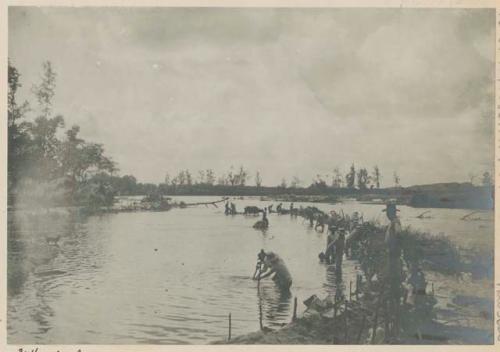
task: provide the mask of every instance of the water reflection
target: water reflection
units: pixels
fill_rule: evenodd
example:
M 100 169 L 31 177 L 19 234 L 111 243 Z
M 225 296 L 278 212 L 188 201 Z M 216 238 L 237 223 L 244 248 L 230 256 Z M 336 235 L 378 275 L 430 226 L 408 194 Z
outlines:
M 355 282 L 357 270 L 352 260 L 343 260 L 343 273 L 337 273 L 334 265 L 320 265 L 317 254 L 325 249 L 326 234 L 315 232 L 304 219 L 270 214 L 270 228 L 262 233 L 252 228 L 256 217 L 224 216 L 223 209 L 201 208 L 175 209 L 166 213 L 142 213 L 112 214 L 82 218 L 70 212 L 34 214 L 26 212 L 8 212 L 8 343 L 72 343 L 131 344 L 143 342 L 154 343 L 206 343 L 227 337 L 227 313 L 233 313 L 233 336 L 257 330 L 259 314 L 265 327 L 277 327 L 291 320 L 294 296 L 301 302 L 314 294 L 324 298 L 327 293 L 343 297 L 351 280 Z M 413 219 L 414 223 L 468 240 L 473 237 L 491 245 L 493 237 L 493 222 L 478 230 L 473 222 L 456 221 L 467 211 L 455 210 L 433 210 L 434 219 Z M 256 293 L 256 282 L 251 279 L 257 253 L 261 248 L 279 253 L 286 263 L 293 278 L 291 294 L 281 292 L 272 280 L 262 280 Z M 354 203 L 338 205 L 316 204 L 324 210 L 342 207 L 346 211 L 363 209 L 367 219 L 370 213 L 382 214 L 378 206 Z M 262 209 L 262 202 L 257 199 L 234 200 L 239 208 L 254 204 Z M 402 209 L 402 216 L 412 216 L 424 210 Z M 305 307 L 299 303 L 298 314 Z
M 278 327 L 286 324 L 286 321 L 290 314 L 291 296 L 292 298 L 290 291 L 284 290 L 280 290 L 279 287 L 272 282 L 266 281 L 259 284 L 257 288 L 258 301 L 259 319 L 261 329 L 262 329 L 269 325 L 274 327 Z

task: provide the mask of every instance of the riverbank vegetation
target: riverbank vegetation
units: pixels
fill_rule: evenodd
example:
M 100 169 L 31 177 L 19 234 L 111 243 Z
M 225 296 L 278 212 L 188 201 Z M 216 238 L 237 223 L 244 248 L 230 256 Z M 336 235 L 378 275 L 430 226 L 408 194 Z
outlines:
M 18 101 L 18 90 L 22 85 L 21 74 L 9 60 L 8 73 L 8 200 L 9 206 L 81 206 L 94 209 L 111 206 L 115 201 L 115 196 L 128 196 L 139 195 L 152 197 L 179 195 L 248 196 L 262 196 L 277 200 L 289 199 L 297 201 L 324 201 L 332 203 L 343 197 L 355 198 L 361 201 L 383 203 L 389 200 L 395 200 L 399 203 L 419 207 L 468 208 L 492 209 L 493 204 L 492 176 L 486 171 L 481 176 L 471 175 L 470 182 L 407 187 L 402 187 L 397 171 L 392 173 L 391 187 L 381 188 L 382 172 L 378 166 L 368 167 L 358 167 L 353 163 L 346 172 L 335 166 L 330 174 L 318 175 L 311 181 L 302 180 L 295 175 L 283 177 L 280 183 L 274 186 L 263 186 L 265 175 L 258 169 L 254 174 L 243 166 L 230 166 L 226 172 L 218 174 L 212 169 L 194 171 L 183 169 L 172 176 L 167 174 L 161 183 L 141 183 L 132 175 L 118 175 L 118 165 L 105 152 L 104 145 L 84 140 L 81 136 L 79 125 L 66 126 L 64 117 L 56 113 L 56 109 L 53 105 L 57 75 L 50 62 L 43 63 L 41 81 L 31 87 L 32 101 Z
M 302 316 L 292 318 L 291 322 L 282 328 L 276 330 L 261 325 L 260 331 L 235 337 L 228 341 L 217 341 L 216 344 L 383 344 L 391 343 L 406 344 L 482 343 L 493 335 L 488 331 L 492 325 L 492 317 L 484 307 L 474 307 L 481 310 L 478 314 L 490 324 L 482 322 L 482 330 L 475 327 L 452 324 L 442 320 L 443 308 L 438 306 L 438 300 L 444 296 L 435 294 L 434 287 L 428 280 L 428 276 L 440 275 L 441 279 L 456 282 L 462 281 L 464 276 L 470 274 L 481 280 L 492 280 L 492 272 L 487 268 L 493 265 L 493 257 L 489 256 L 487 260 L 482 260 L 481 256 L 467 256 L 464 251 L 445 236 L 435 236 L 405 227 L 399 236 L 402 251 L 401 262 L 401 273 L 399 285 L 401 291 L 399 309 L 391 311 L 390 303 L 395 291 L 389 288 L 394 285 L 394 279 L 388 272 L 388 247 L 385 239 L 386 228 L 375 222 L 363 222 L 356 230 L 355 243 L 350 243 L 350 259 L 357 260 L 362 275 L 357 276 L 355 284 L 343 282 L 342 274 L 338 277 L 336 292 L 322 299 L 314 295 L 303 302 L 307 309 Z M 447 292 L 445 299 L 450 302 L 467 299 L 471 302 L 484 302 L 481 300 L 463 296 L 455 292 Z M 318 208 L 311 207 L 303 210 L 299 215 L 313 214 L 314 219 L 323 216 Z M 394 323 L 399 327 L 394 335 Z M 463 332 L 467 330 L 475 333 L 467 334 Z

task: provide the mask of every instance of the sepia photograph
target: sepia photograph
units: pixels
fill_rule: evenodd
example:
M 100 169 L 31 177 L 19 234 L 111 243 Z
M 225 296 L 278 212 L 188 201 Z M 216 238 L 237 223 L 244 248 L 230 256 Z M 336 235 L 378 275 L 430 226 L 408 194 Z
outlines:
M 63 345 L 493 345 L 495 341 L 494 227 L 496 8 L 453 7 L 262 7 L 74 6 L 70 3 L 64 6 L 7 6 L 6 98 L 6 209 L 5 240 L 6 343 L 24 352 L 23 346 Z

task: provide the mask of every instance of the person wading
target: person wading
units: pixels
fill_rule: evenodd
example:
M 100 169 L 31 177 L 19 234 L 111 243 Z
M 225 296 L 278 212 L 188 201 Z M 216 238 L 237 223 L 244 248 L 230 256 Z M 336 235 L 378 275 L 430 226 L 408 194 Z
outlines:
M 337 227 L 335 226 L 330 226 L 329 232 L 330 232 L 327 237 L 327 240 L 325 252 L 325 260 L 327 264 L 332 264 L 335 256 L 335 243 L 334 243 L 336 235 Z
M 336 270 L 337 276 L 341 277 L 342 273 L 342 265 L 343 257 L 345 249 L 345 234 L 346 232 L 344 228 L 340 228 L 339 231 L 339 235 L 337 239 L 335 241 L 335 258 Z
M 269 252 L 265 253 L 263 250 L 258 254 L 259 259 L 264 256 L 263 264 L 258 272 L 254 276 L 253 280 L 258 280 L 263 279 L 269 277 L 274 274 L 272 279 L 278 286 L 282 291 L 289 291 L 292 284 L 292 278 L 283 260 L 278 255 L 273 252 Z
M 399 332 L 399 320 L 401 299 L 403 290 L 402 289 L 403 276 L 401 254 L 402 256 L 402 251 L 401 234 L 402 230 L 400 221 L 397 215 L 398 210 L 395 203 L 388 203 L 383 211 L 386 212 L 386 215 L 390 222 L 387 228 L 385 236 L 385 241 L 388 251 L 388 255 L 386 267 L 386 280 L 389 289 L 388 298 L 390 319 L 391 323 L 389 327 L 389 331 L 386 332 L 386 338 L 391 339 L 397 339 Z

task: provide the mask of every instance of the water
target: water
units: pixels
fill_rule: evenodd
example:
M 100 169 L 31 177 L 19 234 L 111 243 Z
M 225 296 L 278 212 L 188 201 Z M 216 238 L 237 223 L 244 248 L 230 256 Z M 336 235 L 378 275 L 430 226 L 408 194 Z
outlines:
M 68 215 L 66 211 L 39 216 L 20 211 L 9 214 L 8 251 L 8 343 L 13 344 L 27 343 L 60 344 L 200 344 L 227 338 L 228 314 L 232 313 L 232 336 L 259 330 L 259 317 L 265 326 L 276 328 L 291 320 L 294 296 L 301 302 L 313 294 L 324 296 L 337 290 L 334 268 L 320 264 L 316 255 L 325 248 L 326 234 L 312 231 L 303 220 L 271 214 L 269 231 L 263 233 L 251 227 L 258 217 L 224 216 L 223 205 L 218 208 L 201 206 L 185 209 L 174 209 L 168 212 L 147 212 L 108 214 L 84 218 Z M 401 223 L 432 233 L 448 235 L 461 245 L 493 246 L 493 225 L 491 211 L 480 215 L 488 221 L 460 221 L 468 210 L 431 209 L 432 219 L 415 219 L 417 215 L 426 210 L 401 207 Z M 257 254 L 261 248 L 277 252 L 285 261 L 293 277 L 291 295 L 281 294 L 270 280 L 263 280 L 258 291 L 257 282 L 252 280 Z M 336 205 L 313 204 L 324 210 L 340 209 L 349 214 L 356 210 L 363 213 L 365 219 L 384 220 L 383 206 L 348 202 Z M 345 260 L 343 278 L 347 284 L 357 271 L 355 262 Z M 233 200 L 241 211 L 244 205 L 270 205 L 255 198 L 241 200 Z M 215 197 L 176 197 L 177 201 L 194 202 L 219 199 Z M 304 307 L 299 302 L 299 314 Z

